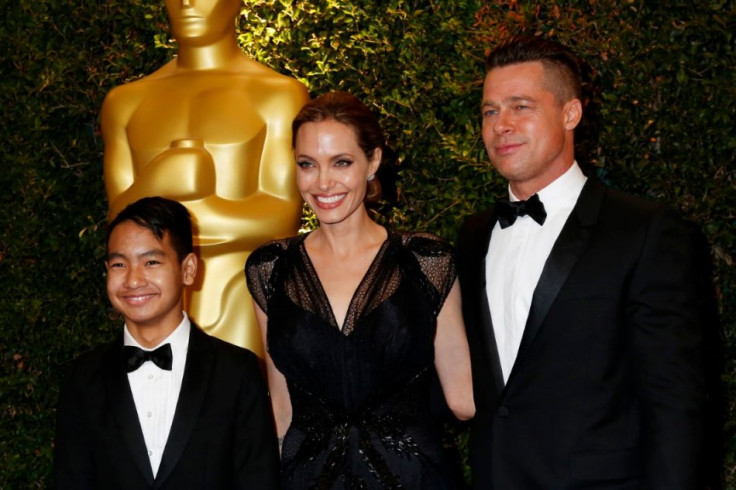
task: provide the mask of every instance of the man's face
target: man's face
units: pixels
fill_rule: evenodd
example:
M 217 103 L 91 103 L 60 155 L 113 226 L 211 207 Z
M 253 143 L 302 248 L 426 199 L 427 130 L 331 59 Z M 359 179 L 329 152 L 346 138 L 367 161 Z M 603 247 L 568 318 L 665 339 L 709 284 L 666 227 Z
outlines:
M 196 257 L 191 253 L 181 262 L 177 259 L 177 254 L 171 245 L 168 231 L 164 236 L 162 242 L 158 240 L 150 230 L 139 226 L 131 221 L 123 221 L 112 230 L 108 244 L 107 273 L 107 292 L 113 307 L 125 317 L 126 325 L 133 332 L 143 329 L 173 329 L 181 322 L 183 305 L 182 294 L 184 286 L 192 284 L 196 271 Z
M 178 43 L 199 46 L 209 45 L 233 33 L 235 29 L 234 21 L 242 5 L 241 0 L 165 0 L 165 2 L 172 31 Z
M 517 197 L 524 199 L 540 190 L 564 173 L 573 162 L 573 130 L 581 118 L 581 107 L 578 98 L 564 103 L 551 91 L 542 62 L 525 62 L 492 69 L 487 75 L 484 83 L 482 109 L 482 133 L 485 146 L 492 164 L 509 182 L 512 190 Z

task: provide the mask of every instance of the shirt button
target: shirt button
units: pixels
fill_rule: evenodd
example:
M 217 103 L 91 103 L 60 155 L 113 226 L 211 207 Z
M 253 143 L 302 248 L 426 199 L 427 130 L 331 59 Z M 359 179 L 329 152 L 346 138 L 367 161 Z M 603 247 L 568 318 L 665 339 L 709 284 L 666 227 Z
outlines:
M 149 418 L 152 417 L 152 412 L 150 411 L 146 413 L 148 414 L 147 415 Z
M 509 410 L 506 406 L 502 406 L 498 408 L 497 415 L 501 418 L 507 418 L 509 415 Z
M 149 450 L 148 453 L 149 456 L 152 456 L 153 455 L 153 451 L 151 450 Z
M 149 374 L 148 377 L 149 380 L 152 380 L 154 378 L 153 374 Z

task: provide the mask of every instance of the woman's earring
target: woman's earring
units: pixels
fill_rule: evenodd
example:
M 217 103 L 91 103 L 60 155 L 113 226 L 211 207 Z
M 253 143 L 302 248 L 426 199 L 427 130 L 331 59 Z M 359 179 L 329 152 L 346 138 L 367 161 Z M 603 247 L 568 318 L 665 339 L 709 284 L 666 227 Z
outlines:
M 369 176 L 368 174 L 367 180 L 369 183 L 373 181 L 375 178 L 375 174 L 370 174 Z

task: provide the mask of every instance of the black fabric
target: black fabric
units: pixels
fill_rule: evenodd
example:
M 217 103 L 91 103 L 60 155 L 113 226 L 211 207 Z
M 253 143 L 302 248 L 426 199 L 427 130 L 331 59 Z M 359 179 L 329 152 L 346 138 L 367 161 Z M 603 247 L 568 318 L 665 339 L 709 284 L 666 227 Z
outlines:
M 208 335 L 192 324 L 181 387 L 172 424 L 158 471 L 154 476 L 123 361 L 123 336 L 82 356 L 73 363 L 59 396 L 54 453 L 54 488 L 61 490 L 148 490 L 254 489 L 271 490 L 278 487 L 278 449 L 267 392 L 256 354 Z
M 468 217 L 458 236 L 458 266 L 463 312 L 471 355 L 476 412 L 470 431 L 469 456 L 474 488 L 485 490 L 528 489 L 695 489 L 699 469 L 704 391 L 702 372 L 702 321 L 698 285 L 703 283 L 693 239 L 693 229 L 666 206 L 642 200 L 605 187 L 598 179 L 589 178 L 547 259 L 533 295 L 518 354 L 506 384 L 503 380 L 486 291 L 486 263 L 488 247 L 497 219 L 493 209 Z
M 248 285 L 255 300 L 268 316 L 267 348 L 274 363 L 286 378 L 293 410 L 292 422 L 283 442 L 282 457 L 282 489 L 340 489 L 453 488 L 452 478 L 443 458 L 441 445 L 429 412 L 429 389 L 434 360 L 434 339 L 437 315 L 455 279 L 455 267 L 451 247 L 430 234 L 390 233 L 354 294 L 343 327 L 337 326 L 331 307 L 303 245 L 305 235 L 268 244 L 253 253 L 247 264 Z
M 546 219 L 547 214 L 543 204 L 540 200 L 538 194 L 535 194 L 527 200 L 517 201 L 497 200 L 495 206 L 497 215 L 501 228 L 505 228 L 512 225 L 518 217 L 528 215 L 539 224 L 543 225 Z
M 144 350 L 135 346 L 124 346 L 123 351 L 124 366 L 127 373 L 132 372 L 138 369 L 145 361 L 152 361 L 155 365 L 164 370 L 172 370 L 172 354 L 171 345 L 168 343 L 152 351 Z

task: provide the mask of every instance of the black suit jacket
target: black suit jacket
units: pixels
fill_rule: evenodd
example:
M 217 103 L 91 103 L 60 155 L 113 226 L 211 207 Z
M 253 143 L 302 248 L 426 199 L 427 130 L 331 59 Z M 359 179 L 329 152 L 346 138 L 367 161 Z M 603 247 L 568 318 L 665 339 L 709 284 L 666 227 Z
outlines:
M 475 489 L 659 488 L 668 490 L 694 488 L 701 441 L 701 416 L 703 397 L 700 309 L 693 255 L 693 230 L 666 207 L 606 188 L 599 180 L 589 179 L 547 260 L 535 291 L 518 355 L 506 386 L 503 382 L 485 287 L 485 259 L 495 218 L 493 209 L 470 217 L 463 226 L 458 241 L 458 262 L 464 313 L 471 353 L 477 414 L 471 429 L 470 455 Z
M 154 478 L 122 359 L 122 337 L 79 358 L 75 363 L 60 396 L 55 447 L 55 479 L 57 488 L 70 489 L 268 489 L 278 487 L 278 452 L 267 393 L 256 356 L 251 352 L 207 335 L 192 325 L 184 375 L 172 425 L 157 476 Z

